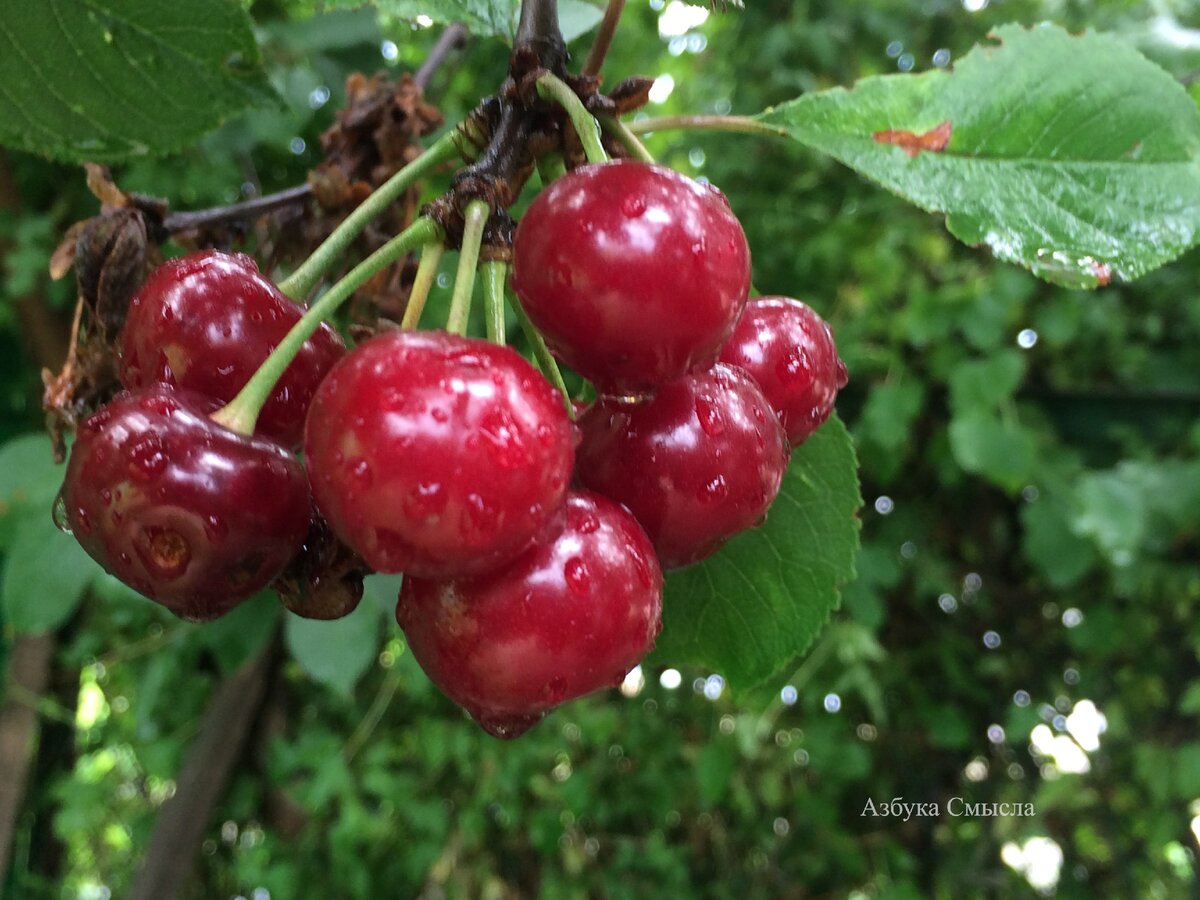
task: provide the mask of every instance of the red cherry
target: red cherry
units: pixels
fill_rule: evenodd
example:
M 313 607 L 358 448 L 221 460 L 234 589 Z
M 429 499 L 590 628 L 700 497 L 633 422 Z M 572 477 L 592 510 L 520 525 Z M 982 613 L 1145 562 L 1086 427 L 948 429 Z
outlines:
M 225 403 L 231 401 L 304 312 L 259 271 L 251 256 L 208 250 L 168 261 L 154 271 L 132 300 L 120 338 L 119 368 L 122 383 L 131 390 L 161 381 L 195 391 Z M 255 430 L 292 448 L 300 443 L 308 405 L 323 375 L 346 352 L 340 336 L 324 323 L 290 363 L 263 408 Z
M 631 515 L 609 499 L 586 492 L 572 492 L 567 500 L 565 522 L 556 538 L 533 546 L 506 568 L 474 579 L 440 582 L 405 577 L 396 613 L 413 655 L 433 682 L 496 737 L 514 738 L 528 730 L 556 705 L 607 686 L 615 686 L 652 648 L 661 623 L 662 574 L 648 539 Z
M 525 359 L 509 348 L 440 332 L 389 332 L 361 344 L 332 369 L 315 396 L 309 415 L 305 447 L 316 502 L 336 533 L 375 570 L 435 578 L 476 574 L 507 563 L 553 526 L 564 501 L 574 455 L 571 426 L 559 395 Z
M 719 191 L 666 168 L 625 161 L 581 167 L 555 181 L 535 198 L 515 232 L 513 286 L 529 316 L 557 355 L 607 393 L 640 393 L 695 368 L 712 365 L 746 301 L 750 279 L 750 254 L 742 228 Z
M 761 297 L 749 301 L 731 337 L 721 352 L 721 362 L 743 369 L 754 379 L 781 420 L 792 447 L 798 446 L 830 416 L 838 391 L 848 383 L 847 369 L 839 357 L 830 327 L 815 311 L 801 301 L 782 297 Z
M 80 425 L 60 498 L 75 538 L 94 560 L 123 582 L 183 618 L 199 621 L 218 617 L 265 586 L 281 572 L 300 547 L 308 526 L 311 503 L 304 468 L 283 446 L 264 438 L 241 436 L 207 417 L 220 404 L 203 396 L 163 385 L 122 393 Z
M 614 398 L 600 398 L 579 421 L 584 437 L 578 451 L 577 476 L 585 486 L 626 505 L 649 534 L 664 569 L 686 566 L 712 554 L 731 536 L 760 522 L 778 493 L 788 461 L 788 446 L 781 424 L 755 384 L 744 372 L 719 364 L 709 372 L 689 374 L 661 388 L 652 399 L 634 404 Z

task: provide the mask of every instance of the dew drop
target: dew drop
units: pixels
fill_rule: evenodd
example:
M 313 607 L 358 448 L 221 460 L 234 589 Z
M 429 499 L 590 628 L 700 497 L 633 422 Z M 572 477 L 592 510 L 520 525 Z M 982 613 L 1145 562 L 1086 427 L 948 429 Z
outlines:
M 599 521 L 597 517 L 591 513 L 587 513 L 579 520 L 578 529 L 582 534 L 593 534 L 599 527 Z
M 622 202 L 620 207 L 623 214 L 628 218 L 636 218 L 641 216 L 646 212 L 647 206 L 645 199 L 643 197 L 631 195 L 625 198 Z
M 66 503 L 60 490 L 52 506 L 52 519 L 56 527 L 65 534 L 72 534 L 67 513 Z
M 373 481 L 373 474 L 370 465 L 366 459 L 359 457 L 350 461 L 350 473 L 351 479 L 356 487 L 364 490 L 370 487 Z
M 696 398 L 695 405 L 695 410 L 702 429 L 711 439 L 723 434 L 725 430 L 725 424 L 719 410 L 711 397 L 701 395 Z
M 542 718 L 544 713 L 532 715 L 498 714 L 481 713 L 471 713 L 476 721 L 485 732 L 498 739 L 509 740 L 519 737 L 536 725 Z
M 571 557 L 564 566 L 564 573 L 568 586 L 573 592 L 581 594 L 586 593 L 591 587 L 591 577 L 587 567 L 583 560 L 578 557 Z
M 162 472 L 167 464 L 167 457 L 160 437 L 155 434 L 147 434 L 136 440 L 128 450 L 128 467 L 131 475 L 140 480 L 147 480 Z
M 728 493 L 728 486 L 724 476 L 719 475 L 709 481 L 702 487 L 697 496 L 700 501 L 705 503 L 718 501 L 726 497 Z

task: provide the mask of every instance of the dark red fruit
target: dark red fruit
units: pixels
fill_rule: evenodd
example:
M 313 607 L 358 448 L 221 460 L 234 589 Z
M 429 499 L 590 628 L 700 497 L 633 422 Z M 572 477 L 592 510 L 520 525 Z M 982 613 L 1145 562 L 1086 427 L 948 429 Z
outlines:
M 131 301 L 120 339 L 120 381 L 131 390 L 161 381 L 195 391 L 223 402 L 231 401 L 303 313 L 303 309 L 283 295 L 248 255 L 206 251 L 168 261 L 154 271 Z M 325 323 L 302 348 L 282 376 L 259 416 L 256 432 L 294 448 L 301 442 L 307 408 L 322 377 L 346 351 L 339 335 Z
M 731 337 L 721 352 L 720 361 L 742 369 L 754 379 L 781 420 L 791 445 L 796 447 L 826 421 L 832 411 L 838 390 L 846 385 L 848 378 L 847 368 L 839 357 L 830 327 L 815 311 L 801 301 L 782 297 L 760 297 L 749 301 Z
M 513 286 L 529 316 L 557 355 L 607 393 L 640 393 L 695 368 L 706 368 L 715 361 L 745 302 L 750 282 L 750 254 L 742 228 L 719 191 L 663 167 L 623 161 L 582 167 L 558 179 L 536 197 L 517 227 L 514 246 Z
M 660 629 L 662 574 L 648 539 L 635 520 L 617 504 L 590 492 L 572 492 L 567 502 L 564 526 L 555 539 L 535 545 L 506 568 L 478 578 L 444 582 L 405 578 L 396 613 L 415 658 L 433 682 L 496 737 L 513 738 L 527 731 L 550 709 L 566 701 L 619 682 L 649 652 Z
M 81 424 L 72 451 L 61 496 L 65 516 L 77 540 L 93 559 L 121 581 L 185 619 L 201 621 L 222 615 L 275 578 L 299 549 L 308 526 L 311 501 L 303 467 L 280 445 L 267 439 L 240 435 L 207 418 L 219 404 L 208 398 L 161 384 L 133 392 L 124 392 Z
M 481 573 L 509 562 L 555 525 L 565 497 L 574 455 L 572 431 L 560 396 L 531 365 L 509 348 L 439 332 L 389 332 L 363 343 L 332 369 L 313 400 L 304 444 L 316 502 L 336 533 L 375 570 L 441 579 Z
M 781 425 L 757 386 L 744 372 L 719 364 L 709 372 L 689 374 L 661 388 L 651 400 L 635 403 L 601 397 L 579 421 L 584 436 L 578 452 L 577 477 L 585 486 L 626 505 L 645 529 L 665 569 L 685 566 L 711 555 L 727 538 L 760 522 L 779 491 L 790 451 Z

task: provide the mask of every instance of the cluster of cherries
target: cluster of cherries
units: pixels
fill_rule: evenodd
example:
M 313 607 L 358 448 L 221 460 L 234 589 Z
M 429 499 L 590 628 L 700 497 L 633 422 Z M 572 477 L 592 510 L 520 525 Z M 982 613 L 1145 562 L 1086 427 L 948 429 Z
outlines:
M 512 286 L 529 317 L 557 356 L 594 384 L 599 397 L 572 422 L 563 399 L 531 364 L 508 347 L 443 332 L 388 331 L 347 350 L 335 331 L 324 324 L 292 360 L 263 407 L 251 436 L 227 427 L 220 414 L 302 314 L 246 256 L 207 251 L 168 262 L 151 275 L 132 303 L 119 342 L 120 375 L 126 390 L 80 426 L 60 497 L 67 520 L 82 547 L 110 573 L 187 620 L 211 620 L 269 584 L 305 551 L 306 537 L 329 528 L 374 571 L 405 573 L 396 614 L 415 657 L 436 684 L 495 736 L 516 737 L 564 701 L 616 683 L 650 651 L 661 626 L 662 570 L 703 560 L 734 534 L 760 523 L 780 488 L 789 453 L 827 418 L 846 375 L 827 325 L 799 300 L 748 297 L 751 260 L 743 231 L 720 192 L 667 169 L 629 161 L 584 166 L 555 181 L 535 199 L 515 233 Z

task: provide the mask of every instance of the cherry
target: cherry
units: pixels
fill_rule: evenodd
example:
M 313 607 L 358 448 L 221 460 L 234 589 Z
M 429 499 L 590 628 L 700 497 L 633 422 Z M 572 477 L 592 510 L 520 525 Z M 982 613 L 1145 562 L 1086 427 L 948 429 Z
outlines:
M 651 650 L 661 626 L 662 574 L 647 536 L 625 509 L 597 494 L 573 491 L 568 497 L 564 524 L 556 537 L 529 549 L 508 567 L 477 578 L 441 582 L 405 577 L 396 613 L 413 655 L 433 682 L 493 736 L 513 739 L 535 725 L 550 709 L 566 701 L 618 683 Z
M 762 297 L 750 300 L 720 356 L 721 362 L 743 369 L 754 379 L 782 422 L 791 446 L 797 446 L 829 418 L 838 391 L 848 383 L 847 369 L 839 357 L 830 327 L 815 311 L 799 300 L 781 297 Z
M 628 160 L 581 167 L 553 182 L 533 200 L 515 233 L 512 285 L 529 316 L 559 358 L 595 383 L 602 393 L 638 394 L 695 368 L 705 368 L 714 363 L 746 300 L 750 279 L 750 256 L 744 233 L 722 194 L 669 169 Z
M 207 417 L 220 405 L 210 398 L 162 384 L 119 395 L 80 425 L 60 497 L 68 524 L 85 551 L 113 576 L 185 619 L 200 621 L 220 616 L 276 578 L 299 548 L 308 526 L 311 501 L 304 469 L 282 446 L 265 438 L 241 436 Z
M 228 403 L 303 314 L 303 309 L 283 295 L 248 255 L 206 251 L 168 261 L 154 271 L 131 301 L 120 339 L 119 367 L 122 384 L 130 390 L 164 381 Z M 290 363 L 261 411 L 256 431 L 293 448 L 301 442 L 307 406 L 325 372 L 346 352 L 340 336 L 324 323 Z
M 305 448 L 316 503 L 336 533 L 375 570 L 442 579 L 480 573 L 507 563 L 553 526 L 565 498 L 574 455 L 572 430 L 560 396 L 527 361 L 507 347 L 439 332 L 385 332 L 359 346 L 332 369 L 316 394 L 309 414 Z
M 582 484 L 627 506 L 651 537 L 663 568 L 683 567 L 711 555 L 727 538 L 760 522 L 778 493 L 788 459 L 787 439 L 774 412 L 750 377 L 738 370 L 719 364 L 707 373 L 691 373 L 661 388 L 651 400 L 635 403 L 603 396 L 580 418 L 583 440 L 578 450 L 577 474 Z

